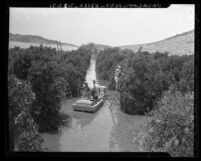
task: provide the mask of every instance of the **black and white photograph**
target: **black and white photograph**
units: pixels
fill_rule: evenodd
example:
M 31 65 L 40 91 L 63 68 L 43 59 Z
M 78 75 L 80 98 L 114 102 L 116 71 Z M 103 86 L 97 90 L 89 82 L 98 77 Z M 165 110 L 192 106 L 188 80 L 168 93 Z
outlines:
M 8 110 L 9 152 L 110 152 L 114 153 L 121 152 L 164 152 L 173 157 L 194 157 L 194 99 L 195 31 L 195 4 L 172 4 L 167 7 L 155 8 L 109 8 L 43 7 L 9 7 L 8 67 Z

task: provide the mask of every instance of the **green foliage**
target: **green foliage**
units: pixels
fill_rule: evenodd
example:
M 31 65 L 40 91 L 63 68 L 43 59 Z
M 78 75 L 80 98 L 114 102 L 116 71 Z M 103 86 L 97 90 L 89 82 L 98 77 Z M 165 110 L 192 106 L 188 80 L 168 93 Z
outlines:
M 38 47 L 31 46 L 30 48 L 26 49 L 14 48 L 9 50 L 9 68 L 11 73 L 15 74 L 18 78 L 29 81 L 31 83 L 32 91 L 36 94 L 35 99 L 32 103 L 30 110 L 32 117 L 39 127 L 39 131 L 46 131 L 57 130 L 61 122 L 61 118 L 59 114 L 61 100 L 66 96 L 67 88 L 67 83 L 69 83 L 73 96 L 78 96 L 79 92 L 79 88 L 82 84 L 85 79 L 86 71 L 89 66 L 92 52 L 93 45 L 86 45 L 81 47 L 75 51 L 64 52 L 62 51 L 58 52 L 54 49 L 47 47 L 42 46 Z
M 182 71 L 181 74 L 181 78 L 179 82 L 179 89 L 183 94 L 189 91 L 194 91 L 194 59 L 192 58 L 188 61 L 186 61 L 183 65 Z
M 144 135 L 140 135 L 137 139 L 140 144 L 141 151 L 158 152 L 162 151 L 168 152 L 173 156 L 183 157 L 182 156 L 193 157 L 193 149 L 194 113 L 193 115 L 194 107 L 194 55 L 186 56 L 188 55 L 180 56 L 169 56 L 168 53 L 161 53 L 157 52 L 153 54 L 142 52 L 138 55 L 132 52 L 118 62 L 117 59 L 121 54 L 118 50 L 110 49 L 110 52 L 103 51 L 98 57 L 97 68 L 98 74 L 100 74 L 102 79 L 109 80 L 109 84 L 108 88 L 114 89 L 114 66 L 121 63 L 123 75 L 121 77 L 119 85 L 120 101 L 121 109 L 128 114 L 147 114 L 149 116 L 150 120 L 147 125 Z
M 98 55 L 97 62 L 97 72 L 101 79 L 108 80 L 109 82 L 108 89 L 113 90 L 115 89 L 114 72 L 116 65 L 121 65 L 124 76 L 121 77 L 120 81 L 120 85 L 119 89 L 121 94 L 120 100 L 121 108 L 124 112 L 131 114 L 143 114 L 150 111 L 154 106 L 157 100 L 159 100 L 163 92 L 169 89 L 170 85 L 172 85 L 184 94 L 189 91 L 193 91 L 194 79 L 194 62 L 193 55 L 175 56 L 177 55 L 170 56 L 166 53 L 160 53 L 158 52 L 151 54 L 147 52 L 141 52 L 137 54 L 129 50 L 122 50 L 118 48 L 109 48 L 111 49 L 104 50 Z
M 63 72 L 63 77 L 69 82 L 73 96 L 78 96 L 79 93 L 82 85 L 85 79 L 86 72 L 89 66 L 90 62 L 91 55 L 92 53 L 91 48 L 92 48 L 89 44 L 89 49 L 87 48 L 88 46 L 82 46 L 75 51 L 73 51 L 64 55 L 62 59 L 61 69 Z
M 29 71 L 29 79 L 32 85 L 32 89 L 33 91 L 36 95 L 36 100 L 33 102 L 31 110 L 32 115 L 39 126 L 39 130 L 42 131 L 57 130 L 58 126 L 61 121 L 60 116 L 59 118 L 60 103 L 61 99 L 65 96 L 66 84 L 66 80 L 63 78 L 58 76 L 58 74 L 59 68 L 58 68 L 56 63 L 52 62 L 49 62 L 45 64 L 41 62 L 39 63 L 33 64 Z
M 31 104 L 35 97 L 34 93 L 31 90 L 31 89 L 30 85 L 26 82 L 18 80 L 15 75 L 9 75 L 8 78 L 8 94 L 9 122 L 9 145 L 10 151 L 16 150 L 19 151 L 43 151 L 44 149 L 42 145 L 43 141 L 39 134 L 38 133 L 38 128 L 31 116 L 30 113 L 30 108 Z
M 114 73 L 113 76 L 112 75 L 109 79 L 108 89 L 111 90 L 115 90 L 116 85 L 115 87 Z
M 159 99 L 164 89 L 168 86 L 167 84 L 169 83 L 166 75 L 162 72 L 158 63 L 155 59 L 149 56 L 143 55 L 139 55 L 128 60 L 126 68 L 127 69 L 124 73 L 124 77 L 120 80 L 120 93 L 121 97 L 120 98 L 121 108 L 124 112 L 134 114 L 144 114 L 145 112 L 149 112 L 154 106 L 156 100 Z
M 131 50 L 126 50 L 128 49 L 123 50 L 119 48 L 109 48 L 100 52 L 98 55 L 96 63 L 97 63 L 96 67 L 97 73 L 100 77 L 100 79 L 107 80 L 110 82 L 108 88 L 114 90 L 115 88 L 114 75 L 114 71 L 117 65 L 122 65 L 121 62 L 127 57 L 133 53 Z
M 156 109 L 150 113 L 151 119 L 147 126 L 147 132 L 144 136 L 144 140 L 142 146 L 142 151 L 155 151 L 159 152 L 161 151 L 170 152 L 171 156 L 182 157 L 193 157 L 194 127 L 194 92 L 189 92 L 183 95 L 178 91 L 174 92 L 170 90 L 165 92 L 163 98 L 159 101 Z
M 26 55 L 25 54 L 21 54 L 19 58 L 15 61 L 13 69 L 14 69 L 14 72 L 19 79 L 27 80 L 25 79 L 27 79 L 28 71 L 28 70 L 31 66 L 31 62 L 30 58 Z

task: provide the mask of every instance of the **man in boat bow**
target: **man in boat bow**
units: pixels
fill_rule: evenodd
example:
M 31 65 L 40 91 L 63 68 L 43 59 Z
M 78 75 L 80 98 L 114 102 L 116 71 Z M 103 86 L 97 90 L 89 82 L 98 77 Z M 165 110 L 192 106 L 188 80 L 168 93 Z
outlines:
M 90 97 L 90 88 L 89 88 L 87 83 L 85 81 L 83 84 L 83 98 L 89 99 Z
M 93 87 L 91 93 L 92 97 L 94 98 L 92 99 L 98 99 L 98 96 L 96 86 L 96 82 L 97 81 L 93 80 Z

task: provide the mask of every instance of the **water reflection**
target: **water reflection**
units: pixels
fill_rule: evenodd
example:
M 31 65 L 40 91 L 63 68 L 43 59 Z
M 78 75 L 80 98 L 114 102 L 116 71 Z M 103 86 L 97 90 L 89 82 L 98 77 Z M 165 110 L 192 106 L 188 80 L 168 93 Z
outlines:
M 135 143 L 135 140 L 134 140 L 142 130 L 141 128 L 142 122 L 145 118 L 146 117 L 140 116 L 133 116 L 129 115 L 116 111 L 114 111 L 113 114 L 117 120 L 111 131 L 111 135 L 109 145 L 110 143 L 110 149 L 113 149 L 113 151 L 138 152 L 136 151 L 140 151 Z
M 65 127 L 62 129 L 63 133 L 63 134 L 60 139 L 60 142 L 62 142 L 62 147 L 60 148 L 64 151 L 108 151 L 109 149 L 109 145 L 108 145 L 110 133 L 111 130 L 113 125 L 110 117 L 108 114 L 107 110 L 104 105 L 104 107 L 99 110 L 95 115 L 86 113 L 79 113 L 75 114 L 72 120 L 72 123 L 70 129 L 69 127 Z
M 88 85 L 91 89 L 93 86 L 92 80 L 93 82 L 93 80 L 97 80 L 96 75 L 96 60 L 93 58 L 91 58 L 90 62 L 90 66 L 88 70 L 87 71 L 85 79 L 88 84 Z M 98 83 L 97 86 L 99 85 Z
M 96 116 L 90 113 L 76 112 L 75 112 L 73 116 L 73 120 L 76 120 L 82 127 L 87 125 L 92 122 L 95 117 Z

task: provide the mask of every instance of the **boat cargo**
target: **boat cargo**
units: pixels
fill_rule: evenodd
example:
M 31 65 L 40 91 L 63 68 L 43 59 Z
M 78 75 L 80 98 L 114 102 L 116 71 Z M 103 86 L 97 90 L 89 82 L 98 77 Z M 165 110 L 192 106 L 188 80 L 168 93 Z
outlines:
M 91 112 L 93 113 L 96 112 L 103 104 L 103 99 L 91 100 L 83 99 L 81 99 L 77 101 L 73 104 L 72 104 L 74 112 L 75 111 Z

